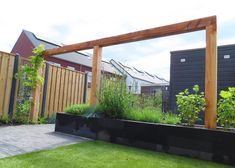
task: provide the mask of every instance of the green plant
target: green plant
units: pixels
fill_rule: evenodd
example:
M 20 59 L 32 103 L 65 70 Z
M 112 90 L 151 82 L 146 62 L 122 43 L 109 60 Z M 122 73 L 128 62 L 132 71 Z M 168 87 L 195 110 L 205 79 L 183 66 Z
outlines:
M 30 102 L 29 99 L 32 94 L 33 89 L 35 89 L 37 85 L 41 84 L 43 82 L 43 78 L 39 72 L 42 67 L 44 63 L 44 53 L 43 55 L 44 50 L 45 50 L 43 45 L 39 45 L 38 47 L 34 48 L 32 52 L 34 53 L 34 55 L 29 57 L 28 62 L 28 63 L 21 66 L 15 77 L 20 80 L 21 90 L 22 99 L 17 101 L 20 102 L 17 104 L 15 118 L 14 116 L 14 121 L 18 123 L 27 123 L 29 122 L 28 117 L 31 106 L 32 99 Z M 40 119 L 39 122 L 41 122 Z
M 75 104 L 73 105 L 72 105 L 68 107 L 67 107 L 63 110 L 67 113 L 78 115 L 82 115 L 86 113 L 88 109 L 89 111 L 90 107 L 88 104 Z
M 181 120 L 179 116 L 170 112 L 165 113 L 163 114 L 163 118 L 162 123 L 169 124 L 177 124 L 181 123 Z
M 47 119 L 44 117 L 39 117 L 38 120 L 38 124 L 46 124 L 47 123 Z
M 218 103 L 218 107 L 217 109 L 218 113 L 218 117 L 217 120 L 220 125 L 227 129 L 227 128 L 234 127 L 235 125 L 235 87 L 229 87 L 227 91 L 222 90 L 220 93 L 221 98 Z
M 10 117 L 9 119 L 8 115 L 3 115 L 1 119 L 0 118 L 1 123 L 5 124 L 9 124 L 10 122 Z
M 138 108 L 136 109 L 134 108 L 129 111 L 125 111 L 123 117 L 125 119 L 133 120 L 138 121 L 143 121 L 147 122 L 160 123 L 162 120 L 162 111 L 161 113 L 160 109 L 156 108 L 148 108 L 150 107 L 142 109 Z
M 127 91 L 125 80 L 117 78 L 116 78 L 112 80 L 104 79 L 102 81 L 101 89 L 97 96 L 98 96 L 100 110 L 104 116 L 104 117 L 113 118 L 121 118 L 124 112 L 129 111 L 130 109 L 130 100 L 131 96 Z
M 187 88 L 185 91 L 181 92 L 177 95 L 176 94 L 177 99 L 176 103 L 178 107 L 178 110 L 180 114 L 180 118 L 185 121 L 190 125 L 194 125 L 197 120 L 199 120 L 199 114 L 200 112 L 205 110 L 206 103 L 205 102 L 204 94 L 203 92 L 199 93 L 199 86 L 195 84 L 193 88 L 194 94 L 190 94 Z
M 131 98 L 132 104 L 131 102 L 132 106 L 133 107 L 143 108 L 152 107 L 157 108 L 161 108 L 162 104 L 162 93 L 160 92 L 156 92 L 158 93 L 150 94 L 146 94 L 132 95 L 132 100 Z
M 23 86 L 27 87 L 34 88 L 39 84 L 43 82 L 43 78 L 40 74 L 39 71 L 42 66 L 43 66 L 44 62 L 44 55 L 43 53 L 45 49 L 43 45 L 39 45 L 38 47 L 34 48 L 32 52 L 34 53 L 34 55 L 29 57 L 28 64 L 22 65 L 19 70 L 17 74 L 16 75 L 17 78 L 20 79 L 21 82 Z M 25 78 L 26 76 L 26 80 Z
M 24 124 L 29 123 L 29 114 L 31 106 L 31 101 L 27 100 L 23 100 L 25 101 L 19 102 L 18 103 L 16 107 L 16 112 L 14 116 L 14 121 L 17 123 Z

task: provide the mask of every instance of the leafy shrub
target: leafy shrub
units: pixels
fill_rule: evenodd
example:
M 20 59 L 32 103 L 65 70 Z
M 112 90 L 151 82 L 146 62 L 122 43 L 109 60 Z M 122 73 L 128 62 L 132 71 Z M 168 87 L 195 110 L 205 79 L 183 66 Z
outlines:
M 218 103 L 218 107 L 217 109 L 218 113 L 218 117 L 217 122 L 218 120 L 219 124 L 225 128 L 235 127 L 235 87 L 230 87 L 229 86 L 228 91 L 223 91 L 223 89 L 220 93 L 221 98 Z
M 11 121 L 9 117 L 7 116 L 9 115 L 3 115 L 1 119 L 0 120 L 0 126 L 2 122 L 4 124 L 9 124 Z
M 179 116 L 170 112 L 167 112 L 166 114 L 165 112 L 163 118 L 162 123 L 169 124 L 177 124 L 181 123 L 181 120 Z
M 127 91 L 125 80 L 117 78 L 116 78 L 112 80 L 104 79 L 102 81 L 101 89 L 97 96 L 98 96 L 99 104 L 99 109 L 105 117 L 112 118 L 121 118 L 124 113 L 130 110 L 130 100 L 131 96 Z
M 193 88 L 194 94 L 189 94 L 189 92 L 187 88 L 185 91 L 181 92 L 177 95 L 176 94 L 177 99 L 176 103 L 178 107 L 178 110 L 180 114 L 180 118 L 185 121 L 190 125 L 194 125 L 197 120 L 198 122 L 199 118 L 199 114 L 200 112 L 205 110 L 205 105 L 206 105 L 205 101 L 204 94 L 203 92 L 199 93 L 199 86 L 195 84 Z
M 31 101 L 29 100 L 24 100 L 20 102 L 19 101 L 16 107 L 16 112 L 14 116 L 14 122 L 18 123 L 19 124 L 25 124 L 29 123 L 29 115 L 31 107 Z
M 158 92 L 154 94 L 146 94 L 132 95 L 132 107 L 137 107 L 142 109 L 145 108 L 152 107 L 157 108 L 161 108 L 162 106 L 162 93 L 160 92 Z
M 133 108 L 132 110 L 124 112 L 123 118 L 126 119 L 138 121 L 143 121 L 147 122 L 160 123 L 162 119 L 162 117 L 163 117 L 161 112 L 160 109 L 153 108 L 135 109 Z
M 88 109 L 89 111 L 90 106 L 87 104 L 76 104 L 72 105 L 68 107 L 67 107 L 63 110 L 67 113 L 78 115 L 82 115 L 86 113 L 87 111 Z
M 39 117 L 38 120 L 38 124 L 46 124 L 47 122 L 46 118 L 44 117 Z

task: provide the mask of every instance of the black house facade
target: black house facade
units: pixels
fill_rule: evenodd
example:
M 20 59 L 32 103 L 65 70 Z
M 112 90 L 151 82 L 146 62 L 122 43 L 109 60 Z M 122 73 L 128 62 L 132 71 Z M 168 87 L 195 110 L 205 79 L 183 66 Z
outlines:
M 171 54 L 170 77 L 170 107 L 173 112 L 177 112 L 176 99 L 176 95 L 187 88 L 191 89 L 195 84 L 199 85 L 201 91 L 204 91 L 205 87 L 205 48 L 201 48 L 199 49 L 192 49 L 188 50 L 172 51 Z M 217 75 L 218 83 L 218 100 L 219 98 L 219 92 L 222 90 L 227 90 L 228 87 L 235 87 L 235 44 L 231 44 L 233 45 L 228 45 L 218 46 L 217 50 L 218 62 L 218 70 Z M 201 115 L 202 118 L 205 115 Z

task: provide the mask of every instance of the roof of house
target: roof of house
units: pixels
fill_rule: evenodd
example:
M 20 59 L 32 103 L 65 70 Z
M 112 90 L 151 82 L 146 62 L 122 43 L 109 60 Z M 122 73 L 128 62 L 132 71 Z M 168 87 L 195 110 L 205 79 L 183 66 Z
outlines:
M 180 50 L 170 51 L 171 54 L 174 53 L 191 52 L 194 52 L 202 50 L 205 50 L 205 46 L 204 48 L 196 48 L 184 49 Z M 235 44 L 223 44 L 225 45 L 221 45 L 217 46 L 217 49 L 225 49 L 226 51 L 227 48 L 231 49 L 229 48 L 234 48 L 235 46 Z
M 168 81 L 164 79 L 157 76 L 158 75 L 151 74 L 145 71 L 140 70 L 134 67 L 132 67 L 125 65 L 120 62 L 114 61 L 116 60 L 111 59 L 110 62 L 113 66 L 117 67 L 122 74 L 127 74 L 136 79 L 142 80 L 148 82 L 152 83 L 150 84 L 161 85 L 168 85 L 169 83 Z
M 84 54 L 80 52 L 69 52 L 71 53 L 61 54 L 55 55 L 54 57 L 67 61 L 83 65 L 88 67 L 92 67 L 92 56 L 87 54 Z M 23 30 L 23 31 L 35 47 L 41 44 L 45 45 L 45 49 L 58 48 L 64 45 L 65 44 L 53 42 L 46 40 L 43 38 L 29 31 L 25 30 Z M 120 74 L 109 62 L 103 61 L 102 62 L 102 70 L 107 72 L 116 74 Z
M 162 85 L 167 85 L 170 83 L 164 79 L 157 76 L 149 73 L 145 71 L 142 71 L 134 67 L 130 67 L 123 64 L 119 62 L 117 62 L 113 60 L 113 59 L 109 62 L 102 60 L 102 70 L 110 73 L 119 74 L 128 74 L 132 77 L 141 80 L 148 82 L 151 84 Z M 67 61 L 83 65 L 88 67 L 92 67 L 92 55 L 79 52 L 69 52 L 71 53 L 61 54 L 55 55 L 54 57 Z M 25 30 L 22 30 L 35 47 L 41 44 L 45 45 L 45 49 L 58 48 L 64 45 L 65 44 L 54 42 L 50 41 L 52 40 L 47 40 L 29 31 Z M 118 65 L 120 68 L 117 68 Z M 120 71 L 121 67 L 122 71 Z M 122 72 L 125 71 L 125 73 Z

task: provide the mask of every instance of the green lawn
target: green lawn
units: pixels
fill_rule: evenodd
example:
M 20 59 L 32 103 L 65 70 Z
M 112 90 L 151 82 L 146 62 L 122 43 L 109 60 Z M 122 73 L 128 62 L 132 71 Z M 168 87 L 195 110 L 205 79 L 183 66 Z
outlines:
M 78 144 L 61 147 L 57 148 L 57 149 L 41 151 L 0 159 L 0 167 L 3 168 L 69 168 L 106 168 L 104 167 L 113 168 L 178 168 L 217 168 L 230 167 L 224 165 L 182 157 L 161 153 L 138 149 L 119 145 L 116 145 L 99 141 L 91 141 Z

